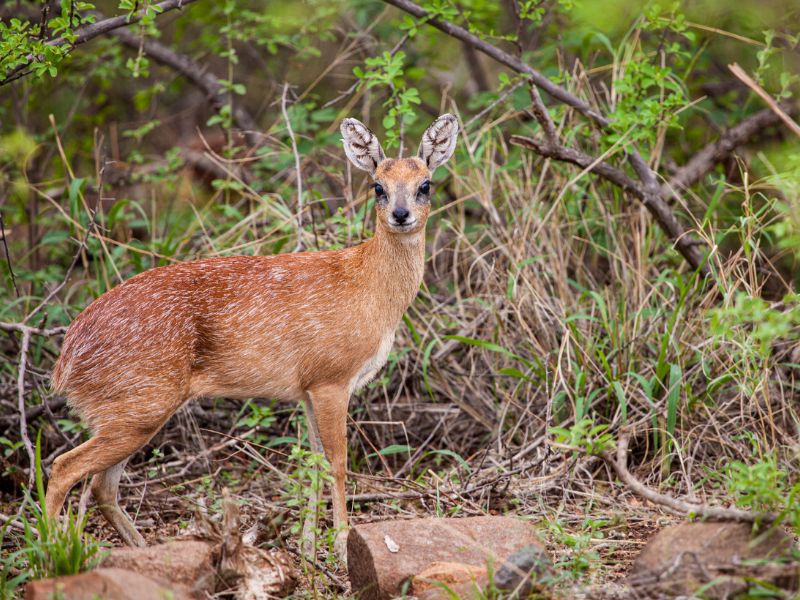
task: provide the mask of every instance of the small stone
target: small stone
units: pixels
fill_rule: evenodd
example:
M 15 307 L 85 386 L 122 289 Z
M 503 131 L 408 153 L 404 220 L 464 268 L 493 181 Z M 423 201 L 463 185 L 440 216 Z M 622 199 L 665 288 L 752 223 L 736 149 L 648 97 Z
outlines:
M 667 597 L 690 595 L 702 587 L 704 598 L 729 598 L 746 592 L 757 580 L 787 590 L 797 590 L 800 563 L 791 560 L 793 541 L 780 527 L 773 527 L 754 534 L 752 525 L 746 523 L 688 522 L 666 528 L 654 536 L 636 559 L 627 582 L 633 589 L 650 594 L 661 594 Z
M 497 589 L 509 592 L 514 592 L 515 597 L 526 598 L 533 590 L 535 584 L 552 575 L 551 570 L 552 564 L 549 558 L 539 545 L 530 545 L 512 554 L 497 571 L 494 576 L 494 584 Z

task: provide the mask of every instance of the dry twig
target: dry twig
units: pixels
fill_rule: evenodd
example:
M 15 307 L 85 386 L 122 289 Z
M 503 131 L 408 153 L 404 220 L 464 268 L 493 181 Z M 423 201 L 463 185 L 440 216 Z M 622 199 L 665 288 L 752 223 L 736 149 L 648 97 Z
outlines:
M 18 399 L 18 407 L 20 422 L 20 432 L 21 438 L 29 458 L 30 466 L 29 474 L 28 478 L 29 482 L 29 489 L 33 489 L 35 473 L 35 456 L 33 447 L 27 431 L 27 424 L 24 393 L 24 388 L 28 349 L 30 344 L 31 334 L 29 328 L 22 331 L 22 338 L 20 347 L 18 377 L 17 383 Z
M 729 64 L 729 68 L 734 75 L 749 87 L 766 102 L 769 107 L 796 135 L 800 136 L 800 125 L 794 122 L 791 118 L 775 100 L 754 80 L 737 64 Z
M 294 251 L 298 252 L 303 249 L 302 234 L 303 200 L 302 191 L 302 175 L 301 160 L 298 151 L 294 133 L 291 124 L 286 108 L 286 99 L 289 86 L 288 83 L 284 83 L 283 91 L 281 101 L 281 108 L 282 114 L 290 140 L 295 162 L 297 189 L 297 239 Z
M 732 508 L 714 507 L 703 504 L 688 502 L 656 491 L 642 483 L 631 474 L 627 467 L 627 457 L 630 434 L 629 430 L 621 429 L 615 455 L 609 451 L 604 452 L 600 455 L 605 461 L 616 473 L 619 478 L 636 494 L 654 503 L 686 515 L 712 520 L 722 521 L 755 522 L 770 523 L 776 520 L 777 516 L 771 513 L 755 513 L 744 510 Z

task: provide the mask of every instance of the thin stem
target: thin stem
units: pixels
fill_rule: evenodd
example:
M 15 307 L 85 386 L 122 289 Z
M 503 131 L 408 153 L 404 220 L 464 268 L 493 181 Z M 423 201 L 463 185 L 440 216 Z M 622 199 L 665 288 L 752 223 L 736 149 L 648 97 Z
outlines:
M 303 225 L 302 221 L 303 209 L 302 171 L 301 166 L 301 162 L 296 143 L 295 137 L 288 114 L 286 107 L 287 94 L 289 86 L 288 83 L 284 83 L 281 104 L 282 113 L 291 143 L 295 161 L 297 189 L 297 240 L 294 252 L 302 251 L 303 247 L 302 237 Z

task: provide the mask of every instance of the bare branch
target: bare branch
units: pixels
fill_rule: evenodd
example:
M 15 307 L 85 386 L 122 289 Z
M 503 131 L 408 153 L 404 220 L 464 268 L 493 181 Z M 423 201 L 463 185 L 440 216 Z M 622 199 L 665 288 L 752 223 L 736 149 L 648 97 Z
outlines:
M 29 489 L 33 489 L 35 474 L 35 455 L 33 447 L 27 431 L 27 423 L 24 394 L 24 388 L 25 376 L 27 365 L 27 357 L 30 343 L 31 333 L 29 329 L 24 329 L 22 337 L 18 370 L 18 378 L 17 382 L 18 394 L 18 407 L 20 422 L 20 436 L 29 458 L 30 466 L 28 479 L 29 485 Z
M 777 519 L 777 515 L 770 513 L 755 513 L 744 510 L 732 508 L 714 507 L 703 504 L 693 503 L 677 499 L 671 496 L 658 492 L 643 484 L 630 473 L 627 467 L 627 457 L 630 431 L 621 430 L 617 447 L 616 458 L 609 450 L 600 455 L 605 461 L 616 473 L 620 480 L 638 495 L 654 503 L 686 515 L 707 519 L 721 521 L 756 522 L 771 523 Z
M 673 195 L 673 190 L 679 190 L 687 188 L 699 181 L 704 175 L 712 170 L 716 164 L 723 161 L 730 156 L 736 148 L 746 143 L 766 128 L 779 123 L 779 116 L 770 109 L 764 109 L 741 121 L 735 126 L 727 130 L 716 140 L 708 144 L 699 151 L 685 164 L 677 170 L 669 181 L 662 186 L 662 195 L 669 197 Z M 791 111 L 791 107 L 786 106 L 787 110 Z
M 538 88 L 534 85 L 530 85 L 530 94 L 532 102 L 532 111 L 535 117 L 542 127 L 549 143 L 553 144 L 557 143 L 558 137 L 555 125 L 539 93 Z
M 28 326 L 20 323 L 14 323 L 0 322 L 0 330 L 9 331 L 16 331 L 21 333 L 24 335 L 38 335 L 47 337 L 64 334 L 68 327 L 57 327 L 45 329 Z
M 703 252 L 699 250 L 697 241 L 690 237 L 660 195 L 655 179 L 649 169 L 641 173 L 649 183 L 642 184 L 635 181 L 622 170 L 574 149 L 524 136 L 515 135 L 511 137 L 511 143 L 531 149 L 541 156 L 573 164 L 597 174 L 640 200 L 672 241 L 676 249 L 695 270 L 699 270 L 704 275 L 710 274 Z M 651 177 L 647 177 L 647 172 L 651 173 Z
M 426 10 L 409 0 L 384 0 L 388 3 L 418 18 L 449 35 L 470 45 L 474 48 L 513 70 L 527 75 L 535 85 L 553 97 L 572 107 L 582 114 L 593 120 L 603 127 L 610 125 L 610 120 L 598 112 L 588 104 L 554 83 L 538 71 L 515 57 L 483 40 L 457 25 L 432 17 Z
M 534 84 L 554 98 L 573 108 L 606 130 L 611 126 L 611 120 L 597 111 L 587 103 L 551 81 L 534 68 L 515 57 L 479 38 L 461 27 L 434 17 L 421 7 L 408 0 L 384 0 L 467 44 L 513 70 L 526 75 Z M 676 248 L 692 267 L 705 277 L 713 277 L 702 251 L 698 250 L 703 243 L 690 236 L 677 220 L 662 197 L 656 176 L 636 150 L 632 149 L 627 156 L 644 187 L 635 186 L 641 191 L 637 197 L 642 200 L 672 241 Z M 532 139 L 514 136 L 518 143 L 533 149 L 540 148 L 545 151 L 544 155 L 556 159 L 558 154 L 567 157 L 576 157 L 572 150 L 549 143 L 543 144 Z M 600 162 L 592 170 L 602 175 L 601 171 L 608 173 L 610 166 Z M 550 136 L 553 132 L 546 125 L 546 136 Z M 572 163 L 568 158 L 558 158 Z M 593 162 L 590 157 L 589 164 Z

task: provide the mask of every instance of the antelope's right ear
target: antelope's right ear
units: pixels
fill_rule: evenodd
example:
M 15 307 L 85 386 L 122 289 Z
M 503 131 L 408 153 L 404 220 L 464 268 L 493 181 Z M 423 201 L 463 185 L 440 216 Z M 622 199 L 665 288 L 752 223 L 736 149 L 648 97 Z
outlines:
M 343 139 L 344 150 L 347 156 L 356 167 L 374 175 L 379 163 L 385 159 L 385 154 L 375 134 L 367 127 L 357 119 L 347 118 L 342 122 L 340 129 Z

